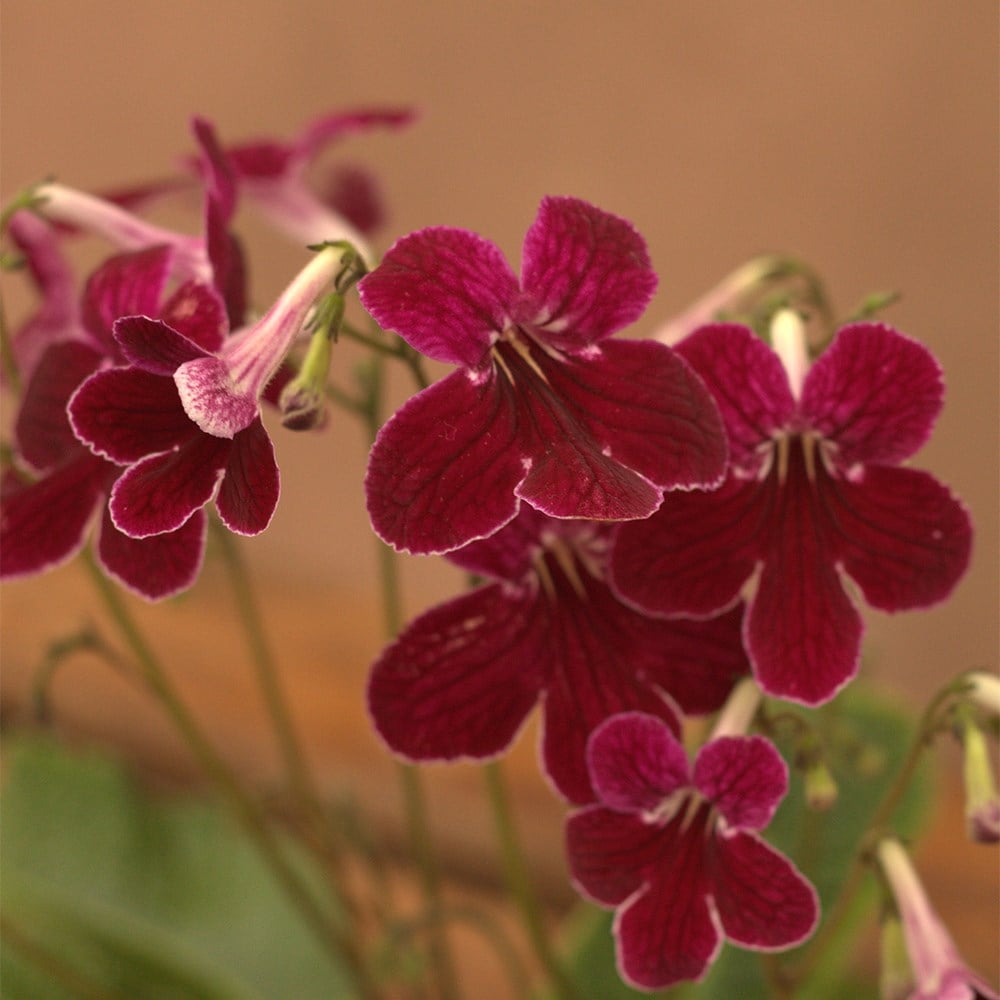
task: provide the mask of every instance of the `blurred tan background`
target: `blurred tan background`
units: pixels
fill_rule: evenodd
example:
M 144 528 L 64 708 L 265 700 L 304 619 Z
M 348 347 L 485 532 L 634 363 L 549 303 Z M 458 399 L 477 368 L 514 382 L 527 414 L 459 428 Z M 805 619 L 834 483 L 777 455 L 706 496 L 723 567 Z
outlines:
M 764 0 L 757 2 L 381 2 L 221 0 L 4 0 L 2 11 L 2 189 L 5 196 L 48 175 L 94 190 L 161 174 L 190 144 L 187 119 L 196 112 L 213 119 L 225 139 L 291 135 L 306 119 L 325 110 L 377 103 L 414 105 L 422 119 L 407 131 L 346 141 L 335 156 L 370 166 L 380 177 L 391 215 L 381 243 L 426 224 L 450 224 L 480 231 L 518 260 L 521 239 L 543 194 L 575 194 L 632 220 L 647 239 L 662 284 L 637 330 L 648 333 L 748 257 L 765 250 L 793 251 L 820 269 L 841 315 L 874 290 L 898 289 L 904 297 L 884 318 L 930 347 L 945 368 L 949 396 L 934 436 L 914 464 L 931 470 L 965 499 L 978 526 L 974 563 L 950 603 L 926 614 L 869 615 L 868 669 L 914 706 L 962 668 L 996 665 L 998 586 L 996 494 L 998 475 L 997 9 L 993 0 L 807 3 Z M 294 703 L 329 774 L 367 766 L 380 773 L 361 707 L 364 668 L 379 646 L 373 562 L 361 495 L 364 449 L 361 432 L 336 414 L 324 436 L 276 434 L 284 491 L 273 527 L 246 547 L 269 599 L 271 631 L 290 664 Z M 187 602 L 154 614 L 169 649 L 181 650 L 180 677 L 235 758 L 267 774 L 271 761 L 254 705 L 240 716 L 239 652 L 219 653 Z M 93 612 L 79 577 L 68 571 L 4 588 L 5 700 L 16 711 L 46 636 L 69 630 Z M 124 685 L 97 667 L 59 678 L 56 706 L 73 725 L 155 749 L 167 738 L 156 720 L 144 722 Z M 249 219 L 245 223 L 258 302 L 264 303 L 300 267 L 305 255 Z M 537 850 L 546 866 L 558 868 L 558 806 L 532 776 L 531 740 L 522 737 L 516 762 L 552 846 Z M 435 560 L 408 563 L 406 605 L 411 614 L 451 593 L 456 578 Z M 211 573 L 203 592 L 214 601 L 223 587 Z M 475 778 L 449 776 L 456 797 Z

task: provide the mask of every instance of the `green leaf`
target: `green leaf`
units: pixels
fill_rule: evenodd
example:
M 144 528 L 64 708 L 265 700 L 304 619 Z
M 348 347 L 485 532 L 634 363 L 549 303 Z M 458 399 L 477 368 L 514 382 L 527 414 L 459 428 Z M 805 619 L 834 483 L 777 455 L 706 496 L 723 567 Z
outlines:
M 247 1000 L 276 997 L 328 1000 L 353 996 L 348 975 L 334 964 L 235 825 L 212 804 L 189 800 L 161 801 L 146 796 L 130 781 L 118 763 L 95 754 L 73 755 L 48 740 L 22 738 L 7 747 L 6 773 L 0 801 L 0 867 L 3 873 L 3 918 L 69 968 L 111 996 L 179 1000 Z M 15 1000 L 64 1000 L 76 996 L 33 963 L 12 941 L 4 940 L 0 960 L 5 996 Z M 320 873 L 309 870 L 306 860 L 289 852 L 295 864 L 317 886 L 324 884 Z

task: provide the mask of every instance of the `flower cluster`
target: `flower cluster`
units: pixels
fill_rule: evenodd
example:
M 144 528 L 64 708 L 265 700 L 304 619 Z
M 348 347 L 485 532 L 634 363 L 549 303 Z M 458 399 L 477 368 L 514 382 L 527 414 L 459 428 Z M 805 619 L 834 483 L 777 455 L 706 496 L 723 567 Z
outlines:
M 389 109 L 322 116 L 291 141 L 262 140 L 224 146 L 206 121 L 194 122 L 205 225 L 197 237 L 154 227 L 129 209 L 189 183 L 192 175 L 116 199 L 98 199 L 53 183 L 36 189 L 35 210 L 15 212 L 9 228 L 41 298 L 38 310 L 17 331 L 11 350 L 24 387 L 14 427 L 14 461 L 1 480 L 0 576 L 30 576 L 66 561 L 83 547 L 95 521 L 97 563 L 134 592 L 154 601 L 188 588 L 198 576 L 210 516 L 235 533 L 254 536 L 267 528 L 279 500 L 279 468 L 262 413 L 303 333 L 324 344 L 320 387 L 351 285 L 380 330 L 353 335 L 396 357 L 424 356 L 457 369 L 416 394 L 381 427 L 369 456 L 365 488 L 372 528 L 389 546 L 413 554 L 441 554 L 474 577 L 469 591 L 419 615 L 380 654 L 369 673 L 368 704 L 375 728 L 392 751 L 414 762 L 494 758 L 508 749 L 536 705 L 541 705 L 541 763 L 547 778 L 572 807 L 565 841 L 573 879 L 584 896 L 613 909 L 620 974 L 638 988 L 653 989 L 704 976 L 724 940 L 762 951 L 792 948 L 811 934 L 819 919 L 818 897 L 805 877 L 761 836 L 787 789 L 788 768 L 769 739 L 753 734 L 741 691 L 816 706 L 833 698 L 858 672 L 862 629 L 855 593 L 885 612 L 928 607 L 949 595 L 969 563 L 972 529 L 965 507 L 931 475 L 902 465 L 927 440 L 943 402 L 942 372 L 925 347 L 873 320 L 844 325 L 817 358 L 808 356 L 801 318 L 780 310 L 766 330 L 710 321 L 671 343 L 617 336 L 642 316 L 658 283 L 643 239 L 629 222 L 576 198 L 546 197 L 525 237 L 519 276 L 494 243 L 463 229 L 435 227 L 399 238 L 379 263 L 365 240 L 380 215 L 373 183 L 353 170 L 318 186 L 309 170 L 324 144 L 360 129 L 406 124 L 409 112 Z M 311 247 L 314 256 L 258 320 L 247 323 L 244 254 L 230 228 L 241 198 Z M 77 290 L 63 242 L 80 232 L 99 235 L 116 249 Z M 712 734 L 690 762 L 680 740 L 687 717 L 720 712 Z M 915 967 L 918 980 L 965 975 L 933 926 L 934 969 Z M 300 383 L 291 426 L 316 426 L 316 372 Z M 981 839 L 996 839 L 996 793 L 990 785 L 974 813 Z M 920 921 L 910 887 L 898 903 L 913 937 Z M 881 858 L 894 887 L 904 878 L 898 856 L 887 846 Z

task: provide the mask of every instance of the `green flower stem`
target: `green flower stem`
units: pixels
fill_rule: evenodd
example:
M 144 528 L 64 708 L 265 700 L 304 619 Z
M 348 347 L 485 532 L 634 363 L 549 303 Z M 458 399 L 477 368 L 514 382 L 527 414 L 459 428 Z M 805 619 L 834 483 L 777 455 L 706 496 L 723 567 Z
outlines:
M 492 761 L 482 766 L 486 782 L 500 844 L 507 881 L 513 894 L 535 954 L 550 979 L 558 997 L 562 1000 L 572 1000 L 578 995 L 576 988 L 554 953 L 545 927 L 540 905 L 532 887 L 512 816 L 500 762 Z
M 322 809 L 314 781 L 308 769 L 279 677 L 279 673 L 263 628 L 260 612 L 241 553 L 230 533 L 213 516 L 210 520 L 210 526 L 226 567 L 236 602 L 242 627 L 246 636 L 257 679 L 281 752 L 292 790 L 300 805 L 315 813 L 321 813 Z
M 843 922 L 849 914 L 869 864 L 868 853 L 874 841 L 892 818 L 901 802 L 913 777 L 925 749 L 930 745 L 939 722 L 939 711 L 946 702 L 957 693 L 959 681 L 949 684 L 934 697 L 922 715 L 909 750 L 892 785 L 888 788 L 860 841 L 850 869 L 838 894 L 817 934 L 807 946 L 796 964 L 785 972 L 785 982 L 798 987 L 806 981 L 819 964 L 827 947 L 835 940 Z
M 420 774 L 414 766 L 398 762 L 397 769 L 403 793 L 409 838 L 419 870 L 426 908 L 432 920 L 430 936 L 430 955 L 438 982 L 438 996 L 443 1000 L 455 1000 L 459 995 L 456 977 L 442 917 L 443 910 L 440 872 L 433 850 L 427 819 L 426 799 Z M 390 640 L 396 637 L 402 625 L 402 603 L 396 552 L 378 539 L 378 563 L 385 633 Z M 370 443 L 374 441 L 380 426 L 384 383 L 384 358 L 378 353 L 372 360 L 366 381 L 367 399 L 366 418 Z
M 222 793 L 272 872 L 322 943 L 354 975 L 361 996 L 374 1000 L 378 995 L 357 952 L 355 944 L 323 909 L 293 869 L 282 850 L 261 809 L 244 790 L 237 778 L 218 755 L 179 696 L 128 610 L 115 586 L 101 571 L 89 549 L 85 549 L 83 558 L 92 579 L 105 605 L 128 644 L 149 690 L 156 696 L 205 772 Z
M 20 372 L 17 364 L 10 337 L 10 333 L 6 318 L 6 310 L 2 297 L 0 297 L 0 365 L 9 390 L 12 394 L 17 395 L 21 388 Z
M 332 887 L 345 911 L 353 921 L 358 918 L 358 907 L 349 889 L 340 849 L 333 829 L 327 821 L 322 799 L 304 756 L 280 680 L 279 672 L 262 624 L 263 619 L 251 585 L 250 576 L 235 539 L 215 518 L 210 518 L 210 526 L 223 557 L 234 593 L 242 626 L 247 639 L 258 683 L 277 738 L 296 805 L 307 825 L 309 846 L 313 847 L 318 859 L 332 876 Z

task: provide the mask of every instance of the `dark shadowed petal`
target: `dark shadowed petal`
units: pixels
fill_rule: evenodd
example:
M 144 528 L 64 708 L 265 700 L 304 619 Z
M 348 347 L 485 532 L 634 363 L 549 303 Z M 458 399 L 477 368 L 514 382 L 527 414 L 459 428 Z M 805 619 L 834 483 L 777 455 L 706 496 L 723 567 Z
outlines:
M 509 400 L 497 391 L 494 380 L 475 385 L 463 371 L 456 372 L 410 399 L 381 430 L 371 452 L 365 482 L 368 510 L 376 534 L 398 549 L 420 554 L 445 552 L 491 534 L 514 517 L 519 505 L 513 489 L 524 475 L 523 457 L 518 443 L 516 414 Z
M 647 674 L 650 685 L 663 691 L 687 714 L 705 714 L 721 707 L 738 679 L 748 673 L 750 668 L 742 642 L 743 602 L 713 618 L 702 620 L 675 618 L 667 620 L 647 617 L 641 614 L 634 616 L 631 630 L 634 634 L 636 647 L 655 654 L 656 661 L 649 655 L 641 657 L 641 669 Z
M 207 351 L 162 321 L 139 316 L 121 318 L 114 326 L 114 337 L 124 357 L 132 364 L 149 373 L 171 377 L 179 366 L 188 361 L 206 356 Z
M 663 988 L 679 981 L 700 979 L 721 946 L 722 938 L 710 912 L 708 902 L 709 885 L 706 878 L 704 854 L 706 813 L 702 810 L 683 832 L 679 828 L 683 820 L 678 818 L 661 830 L 660 855 L 647 891 L 619 911 L 615 924 L 619 968 L 627 982 L 645 989 Z
M 138 315 L 157 316 L 161 296 L 170 270 L 171 252 L 167 246 L 157 246 L 145 250 L 117 255 L 104 262 L 88 279 L 83 295 L 83 318 L 86 328 L 102 345 L 110 355 L 115 349 L 111 328 L 120 317 Z
M 625 712 L 610 717 L 593 731 L 588 742 L 586 756 L 592 785 L 601 804 L 619 812 L 641 812 L 654 810 L 666 797 L 690 782 L 689 764 L 684 750 L 671 730 L 657 717 L 638 712 Z
M 376 728 L 392 750 L 413 760 L 451 760 L 464 757 L 479 759 L 495 756 L 508 748 L 541 694 L 545 681 L 546 616 L 538 614 L 531 592 L 515 592 L 493 583 L 441 605 L 420 616 L 382 654 L 371 670 L 367 699 Z
M 89 527 L 105 495 L 108 464 L 80 448 L 77 456 L 31 485 L 15 485 L 9 477 L 5 477 L 0 516 L 0 577 L 11 578 L 38 573 L 65 563 L 82 548 Z
M 69 418 L 77 437 L 97 453 L 121 464 L 132 463 L 149 455 L 167 451 L 183 443 L 199 432 L 184 412 L 173 380 L 134 368 L 116 368 L 97 372 L 83 383 L 69 402 Z
M 364 235 L 369 236 L 383 224 L 384 218 L 383 201 L 377 180 L 372 173 L 356 165 L 336 164 L 316 179 L 315 184 L 316 195 L 325 205 L 352 224 Z
M 740 946 L 764 950 L 783 949 L 798 944 L 811 934 L 819 919 L 819 904 L 815 890 L 787 859 L 753 834 L 736 832 L 715 836 L 707 861 L 716 908 L 726 936 Z
M 216 498 L 216 508 L 224 524 L 233 532 L 244 535 L 255 535 L 265 530 L 270 522 L 277 504 L 280 490 L 279 473 L 271 440 L 259 417 L 253 423 L 234 437 L 226 464 L 225 475 Z
M 217 293 L 207 285 L 191 280 L 180 285 L 163 305 L 160 311 L 161 319 L 184 337 L 206 351 L 213 352 L 221 347 L 228 327 L 225 306 Z M 190 359 L 185 357 L 179 363 Z
M 584 347 L 610 335 L 636 320 L 646 309 L 658 282 L 649 260 L 645 242 L 630 223 L 576 198 L 548 197 L 542 201 L 537 217 L 525 236 L 522 259 L 522 284 L 529 314 L 519 313 L 516 319 L 529 325 L 549 344 L 571 350 Z
M 760 467 L 762 458 L 760 446 L 769 441 L 794 413 L 795 407 L 787 376 L 777 355 L 748 328 L 730 323 L 702 327 L 680 342 L 675 348 L 702 378 L 719 406 L 729 439 L 730 461 L 735 468 L 751 474 Z
M 883 325 L 867 323 L 844 327 L 808 373 L 804 385 L 800 409 L 812 427 L 837 444 L 836 460 L 847 468 L 856 463 L 896 463 L 912 455 L 927 439 L 943 403 L 943 385 L 940 367 L 924 346 Z
M 813 706 L 828 700 L 855 675 L 858 667 L 863 622 L 844 590 L 839 574 L 821 549 L 815 545 L 810 525 L 804 535 L 791 525 L 786 538 L 761 571 L 756 594 L 748 606 L 745 627 L 746 646 L 758 683 L 767 694 Z
M 544 770 L 562 796 L 581 805 L 594 799 L 586 764 L 586 745 L 591 732 L 609 716 L 625 711 L 638 710 L 660 718 L 669 727 L 679 732 L 677 712 L 658 683 L 658 673 L 664 670 L 671 651 L 640 628 L 639 615 L 616 600 L 606 585 L 582 572 L 579 582 L 584 589 L 582 596 L 565 580 L 556 584 L 558 599 L 554 602 L 540 596 L 539 600 L 549 611 L 543 662 L 551 665 L 552 673 L 544 704 L 542 754 Z
M 366 309 L 384 329 L 395 331 L 417 350 L 434 359 L 471 368 L 481 367 L 494 337 L 508 325 L 509 308 L 518 292 L 517 280 L 499 249 L 492 243 L 468 231 L 441 227 L 422 230 L 397 240 L 378 267 L 358 284 L 359 294 Z
M 502 528 L 486 538 L 476 541 L 447 553 L 448 560 L 469 572 L 499 580 L 520 582 L 532 568 L 532 560 L 542 549 L 541 535 L 546 530 L 551 530 L 554 521 L 528 505 L 521 505 L 516 517 Z
M 148 600 L 160 600 L 176 594 L 190 587 L 195 581 L 201 566 L 204 552 L 207 519 L 203 510 L 197 510 L 179 529 L 142 539 L 131 538 L 118 530 L 112 522 L 106 508 L 100 527 L 97 549 L 98 559 L 105 570 L 130 590 Z
M 661 849 L 662 827 L 645 822 L 635 815 L 613 811 L 600 806 L 584 807 L 568 817 L 566 828 L 567 858 L 573 882 L 581 893 L 596 902 L 609 906 L 619 905 L 643 886 L 649 870 L 657 863 Z
M 78 341 L 50 345 L 41 356 L 25 389 L 15 423 L 14 434 L 19 457 L 36 472 L 50 468 L 79 449 L 80 445 L 70 425 L 66 409 L 69 399 L 80 385 L 101 364 L 101 356 L 95 348 Z
M 146 458 L 129 468 L 117 481 L 112 491 L 109 504 L 112 520 L 118 529 L 133 538 L 141 538 L 177 529 L 196 511 L 211 499 L 223 474 L 232 445 L 231 441 L 198 434 L 179 449 Z
M 610 564 L 611 584 L 624 600 L 651 613 L 710 616 L 732 604 L 754 569 L 760 554 L 763 515 L 758 502 L 758 483 L 729 478 L 715 491 L 674 492 L 668 496 L 660 509 L 649 519 L 622 525 L 616 533 Z
M 699 377 L 672 349 L 654 341 L 609 341 L 584 356 L 569 357 L 564 363 L 548 362 L 543 368 L 552 391 L 574 415 L 583 434 L 591 437 L 603 453 L 664 489 L 716 486 L 724 475 L 727 452 L 725 434 L 717 407 Z
M 759 736 L 745 737 L 719 737 L 705 744 L 697 756 L 694 767 L 694 785 L 718 810 L 730 826 L 762 829 L 769 823 L 788 786 L 788 770 L 784 762 L 771 743 Z
M 867 602 L 878 609 L 893 611 L 931 606 L 947 597 L 969 564 L 973 528 L 967 511 L 949 490 L 925 472 L 903 468 L 873 466 L 866 468 L 859 482 L 832 481 L 829 507 L 841 536 L 837 541 L 844 569 L 861 587 Z

